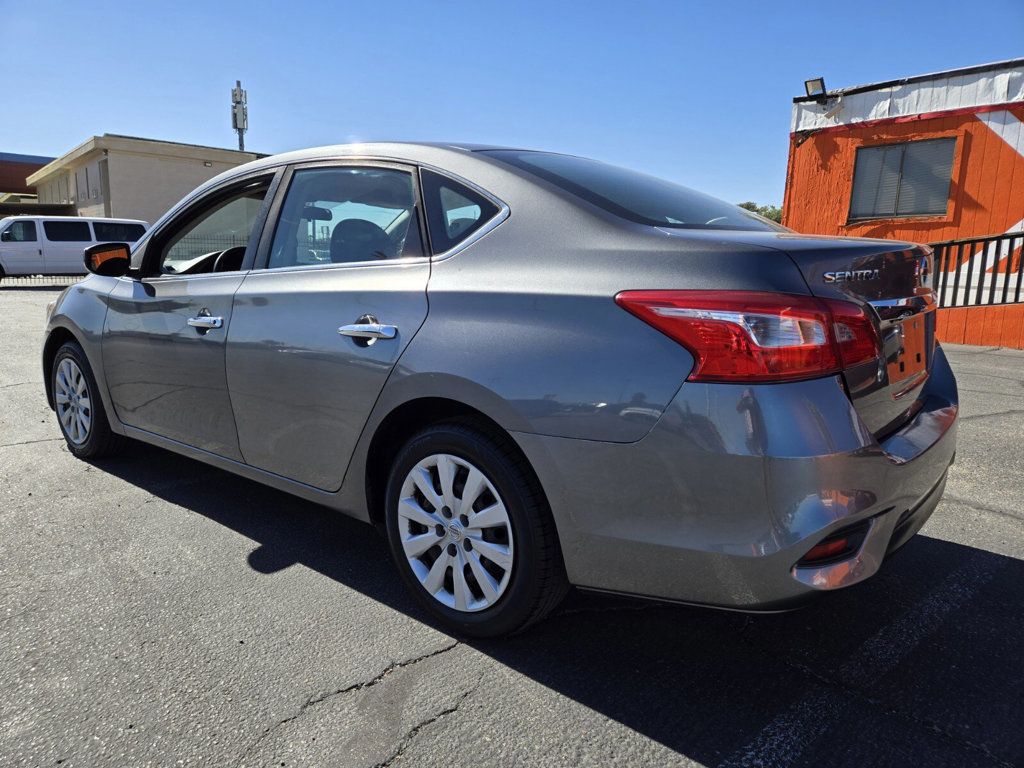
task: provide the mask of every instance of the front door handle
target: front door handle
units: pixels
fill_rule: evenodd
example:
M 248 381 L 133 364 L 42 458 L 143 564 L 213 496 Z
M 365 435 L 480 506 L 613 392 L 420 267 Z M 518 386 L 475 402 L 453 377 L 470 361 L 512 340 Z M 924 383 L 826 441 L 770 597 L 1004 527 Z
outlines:
M 338 328 L 338 333 L 342 335 L 352 337 L 364 339 L 395 339 L 397 332 L 397 326 L 386 325 L 375 322 L 362 322 L 354 324 L 345 325 Z
M 189 318 L 188 317 L 187 324 L 192 327 L 203 330 L 218 329 L 223 326 L 223 318 L 218 316 L 211 316 L 207 310 L 203 310 L 198 316 Z

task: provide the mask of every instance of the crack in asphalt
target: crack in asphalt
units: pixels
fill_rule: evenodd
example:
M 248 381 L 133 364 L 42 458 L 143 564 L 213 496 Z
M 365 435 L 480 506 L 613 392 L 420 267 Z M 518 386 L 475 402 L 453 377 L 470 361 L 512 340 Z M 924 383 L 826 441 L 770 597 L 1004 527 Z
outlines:
M 464 692 L 454 704 L 419 722 L 404 735 L 395 751 L 383 761 L 376 763 L 372 768 L 387 768 L 402 755 L 422 729 L 446 716 L 454 714 L 477 689 L 483 676 L 481 676 L 474 687 Z
M 19 446 L 45 442 L 62 441 L 65 439 L 61 437 L 57 437 L 55 438 L 51 438 L 32 440 L 4 444 L 0 444 L 0 448 Z
M 25 382 L 17 382 L 8 384 L 0 385 L 0 389 L 4 389 L 13 387 L 22 386 L 33 384 L 42 386 L 43 382 L 33 381 L 27 381 Z
M 1008 410 L 989 413 L 964 416 L 960 416 L 958 420 L 962 422 L 1009 415 L 1017 415 L 1024 414 L 1024 409 L 1008 409 Z
M 1009 518 L 1018 522 L 1024 522 L 1024 518 L 1018 515 L 1008 511 L 982 505 L 959 497 L 953 496 L 948 493 L 944 495 L 942 500 L 960 504 L 976 511 L 990 513 L 999 516 Z
M 236 764 L 240 766 L 246 758 L 250 754 L 266 739 L 277 730 L 299 718 L 311 708 L 327 700 L 337 696 L 373 687 L 381 682 L 396 670 L 412 666 L 423 661 L 445 654 L 460 645 L 459 640 L 441 648 L 413 658 L 392 662 L 373 678 L 355 683 L 345 687 L 311 696 L 291 715 L 266 728 L 241 754 Z M 423 723 L 419 727 L 424 727 L 427 723 Z M 461 704 L 461 699 L 457 706 Z

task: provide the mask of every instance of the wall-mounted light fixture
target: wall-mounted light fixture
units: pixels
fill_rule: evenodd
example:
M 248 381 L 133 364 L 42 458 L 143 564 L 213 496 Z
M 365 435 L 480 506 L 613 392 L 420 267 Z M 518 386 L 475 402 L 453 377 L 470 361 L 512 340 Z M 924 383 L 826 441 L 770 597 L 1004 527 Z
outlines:
M 814 99 L 820 103 L 827 101 L 827 92 L 824 79 L 823 77 L 817 77 L 805 81 L 805 91 L 807 96 Z

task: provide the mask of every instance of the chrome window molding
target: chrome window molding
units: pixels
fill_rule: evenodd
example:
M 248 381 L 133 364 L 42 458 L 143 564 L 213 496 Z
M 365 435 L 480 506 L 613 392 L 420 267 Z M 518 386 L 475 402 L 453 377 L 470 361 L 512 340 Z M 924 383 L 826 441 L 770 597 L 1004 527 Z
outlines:
M 429 256 L 410 256 L 391 259 L 380 259 L 369 261 L 347 262 L 340 263 L 326 262 L 314 264 L 290 265 L 278 267 L 266 267 L 250 270 L 254 274 L 261 274 L 268 273 L 279 274 L 289 272 L 305 272 L 317 270 L 331 270 L 351 268 L 381 267 L 397 265 L 408 266 L 429 261 Z
M 477 184 L 447 170 L 429 164 L 419 163 L 419 168 L 431 171 L 439 175 L 452 180 L 476 192 L 492 202 L 498 209 L 497 213 L 488 220 L 485 224 L 448 250 L 432 255 L 432 260 L 440 261 L 448 258 L 467 248 L 495 229 L 510 216 L 510 208 L 505 202 Z M 424 198 L 424 207 L 426 202 Z
M 508 206 L 489 195 L 485 195 L 499 206 L 499 211 L 481 227 L 447 251 L 432 255 L 432 260 L 437 261 L 443 260 L 455 255 L 473 244 L 495 229 L 510 216 L 510 210 Z

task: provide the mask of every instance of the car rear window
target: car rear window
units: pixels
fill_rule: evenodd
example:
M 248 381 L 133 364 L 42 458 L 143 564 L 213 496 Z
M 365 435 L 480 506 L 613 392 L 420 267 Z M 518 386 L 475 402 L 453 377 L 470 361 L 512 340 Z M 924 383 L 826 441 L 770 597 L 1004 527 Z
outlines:
M 117 222 L 92 222 L 97 241 L 106 242 L 136 242 L 145 232 L 145 228 L 142 224 Z
M 47 239 L 52 242 L 90 242 L 92 238 L 88 222 L 64 221 L 44 221 L 43 226 Z
M 627 169 L 580 157 L 542 152 L 515 150 L 485 150 L 481 152 L 542 179 L 584 200 L 626 220 L 646 225 L 673 228 L 773 231 L 787 231 L 782 227 L 740 207 L 674 183 Z

